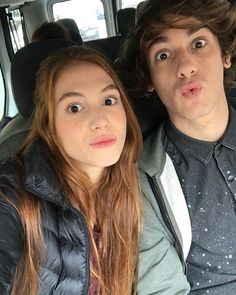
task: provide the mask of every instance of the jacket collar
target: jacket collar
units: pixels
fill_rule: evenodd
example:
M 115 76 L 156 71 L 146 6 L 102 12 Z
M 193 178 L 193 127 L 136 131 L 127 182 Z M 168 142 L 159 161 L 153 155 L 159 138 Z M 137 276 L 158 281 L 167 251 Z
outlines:
M 236 150 L 236 138 L 235 134 L 236 118 L 236 112 L 234 108 L 229 104 L 229 120 L 227 128 L 224 135 L 223 136 L 222 141 L 221 143 L 227 147 L 231 149 Z
M 139 168 L 151 176 L 151 177 L 157 175 L 157 174 L 161 174 L 165 164 L 165 158 L 166 158 L 164 149 L 163 148 L 162 140 L 164 129 L 164 124 L 162 123 L 159 128 L 150 134 L 147 138 L 144 143 L 144 147 L 139 161 Z
M 50 162 L 46 156 L 47 152 L 47 148 L 41 143 L 37 142 L 30 147 L 24 154 L 25 178 L 25 186 L 26 190 L 40 198 L 62 205 L 66 204 L 65 203 L 65 199 L 63 194 L 60 188 L 61 186 L 56 176 L 55 172 L 50 164 Z

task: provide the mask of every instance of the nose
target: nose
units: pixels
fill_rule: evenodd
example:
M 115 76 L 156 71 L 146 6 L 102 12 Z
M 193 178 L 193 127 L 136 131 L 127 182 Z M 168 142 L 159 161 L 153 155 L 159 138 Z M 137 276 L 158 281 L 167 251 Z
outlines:
M 99 111 L 97 110 L 96 112 L 92 112 L 90 122 L 90 128 L 95 131 L 104 129 L 108 127 L 109 122 L 107 117 L 104 113 L 103 111 Z
M 186 55 L 181 55 L 181 57 L 179 57 L 179 61 L 177 69 L 177 77 L 181 79 L 188 78 L 189 78 L 197 73 L 197 67 L 192 58 L 185 54 Z

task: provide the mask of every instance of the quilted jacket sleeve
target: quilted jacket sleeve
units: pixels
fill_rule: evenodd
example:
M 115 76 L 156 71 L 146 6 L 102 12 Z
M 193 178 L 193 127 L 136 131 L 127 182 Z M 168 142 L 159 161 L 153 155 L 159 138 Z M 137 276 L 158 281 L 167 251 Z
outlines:
M 23 246 L 23 233 L 20 222 L 19 216 L 14 206 L 9 203 L 0 196 L 0 295 L 9 295 L 12 287 L 16 266 L 22 254 Z
M 143 224 L 140 243 L 139 273 L 138 290 L 138 295 L 152 295 L 156 294 L 161 295 L 185 295 L 189 293 L 189 285 L 185 276 L 181 262 L 170 238 L 167 232 L 160 221 L 159 216 L 157 202 L 150 202 L 149 198 L 143 197 Z

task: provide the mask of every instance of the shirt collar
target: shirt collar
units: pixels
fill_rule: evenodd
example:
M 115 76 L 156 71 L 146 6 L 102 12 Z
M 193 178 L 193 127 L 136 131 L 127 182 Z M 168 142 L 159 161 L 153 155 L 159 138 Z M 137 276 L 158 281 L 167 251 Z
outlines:
M 195 139 L 188 136 L 184 134 L 180 131 L 169 121 L 166 122 L 165 127 L 167 135 L 174 144 L 179 148 L 185 152 L 190 154 L 205 164 L 207 164 L 212 156 L 214 149 L 216 145 L 222 145 L 234 150 L 236 150 L 236 136 L 235 132 L 236 120 L 236 113 L 234 109 L 229 105 L 229 121 L 225 132 L 220 141 L 216 142 L 209 142 Z
M 227 147 L 231 149 L 236 150 L 236 135 L 235 131 L 236 123 L 236 112 L 234 108 L 230 105 L 229 106 L 229 120 L 227 128 L 222 138 L 221 143 Z

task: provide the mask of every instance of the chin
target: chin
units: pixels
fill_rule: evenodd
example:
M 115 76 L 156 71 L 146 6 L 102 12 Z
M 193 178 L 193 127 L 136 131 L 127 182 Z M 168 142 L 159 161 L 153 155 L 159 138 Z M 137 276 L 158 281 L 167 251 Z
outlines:
M 101 160 L 103 159 L 100 159 L 99 162 L 97 162 L 97 166 L 103 167 L 107 167 L 111 166 L 115 164 L 119 161 L 120 157 L 121 156 L 119 156 L 115 157 Z
M 182 116 L 180 111 L 180 116 L 188 120 L 196 120 L 202 118 L 206 116 L 211 112 L 211 110 L 213 109 L 206 105 L 198 105 L 200 106 L 194 105 L 196 106 L 191 106 L 191 107 L 182 112 Z

